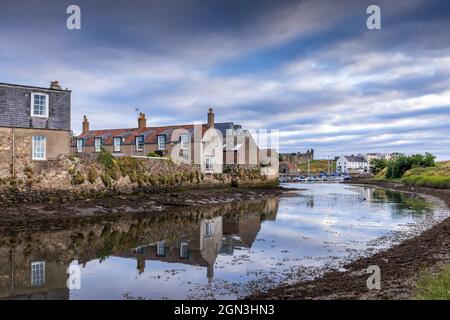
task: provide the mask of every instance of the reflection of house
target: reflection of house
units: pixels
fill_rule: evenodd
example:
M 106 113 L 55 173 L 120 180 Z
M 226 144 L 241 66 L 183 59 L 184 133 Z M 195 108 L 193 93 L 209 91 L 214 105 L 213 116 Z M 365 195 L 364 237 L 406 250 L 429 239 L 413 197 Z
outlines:
M 221 251 L 222 254 L 233 254 L 235 247 L 246 248 L 251 248 L 261 227 L 261 218 L 259 214 L 253 214 L 245 216 L 234 216 L 224 217 L 223 230 L 223 245 Z
M 51 300 L 56 299 L 60 300 L 69 298 L 69 290 L 66 282 L 68 277 L 67 270 L 68 265 L 58 263 L 44 260 L 41 256 L 29 256 L 23 252 L 13 250 L 12 248 L 0 248 L 0 299 L 45 299 Z
M 192 265 L 202 266 L 207 268 L 207 278 L 212 280 L 214 272 L 214 263 L 222 245 L 222 217 L 216 217 L 214 218 L 201 220 L 200 223 L 194 223 L 188 226 L 184 226 L 182 230 L 173 238 L 169 239 L 161 239 L 157 242 L 146 246 L 141 246 L 128 252 L 114 254 L 118 256 L 129 257 L 136 257 L 138 266 L 139 273 L 143 273 L 145 268 L 145 260 L 157 260 L 172 263 L 180 263 Z

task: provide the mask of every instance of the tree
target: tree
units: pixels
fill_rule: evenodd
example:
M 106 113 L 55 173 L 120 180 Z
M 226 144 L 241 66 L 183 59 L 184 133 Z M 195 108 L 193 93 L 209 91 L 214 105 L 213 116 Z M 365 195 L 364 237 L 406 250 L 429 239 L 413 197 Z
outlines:
M 388 163 L 389 162 L 385 159 L 372 159 L 370 162 L 370 164 L 371 172 L 376 175 L 377 174 L 385 168 L 387 167 Z

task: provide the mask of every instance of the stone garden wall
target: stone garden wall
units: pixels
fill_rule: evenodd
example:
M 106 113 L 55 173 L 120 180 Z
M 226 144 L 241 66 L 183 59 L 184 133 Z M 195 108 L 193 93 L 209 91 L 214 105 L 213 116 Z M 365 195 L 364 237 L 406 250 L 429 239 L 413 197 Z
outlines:
M 205 175 L 195 165 L 177 164 L 168 159 L 151 159 L 127 157 L 115 157 L 108 153 L 102 153 L 98 155 L 92 155 L 82 158 L 71 156 L 62 156 L 57 160 L 49 162 L 47 166 L 34 167 L 28 166 L 17 168 L 15 178 L 3 176 L 0 180 L 0 200 L 7 202 L 24 201 L 69 200 L 106 196 L 110 194 L 124 194 L 138 192 L 153 192 L 172 189 L 237 186 L 260 186 L 278 183 L 274 180 L 268 180 L 260 174 L 260 168 L 236 168 L 225 173 Z

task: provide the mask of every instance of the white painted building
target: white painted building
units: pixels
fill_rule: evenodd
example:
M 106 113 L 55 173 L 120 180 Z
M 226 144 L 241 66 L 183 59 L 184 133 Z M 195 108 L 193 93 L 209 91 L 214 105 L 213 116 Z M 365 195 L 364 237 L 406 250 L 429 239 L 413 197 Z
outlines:
M 364 156 L 360 155 L 356 155 L 346 156 L 342 155 L 344 156 L 339 157 L 336 164 L 336 171 L 340 173 L 367 173 L 370 171 L 369 166 L 369 164 L 367 160 Z

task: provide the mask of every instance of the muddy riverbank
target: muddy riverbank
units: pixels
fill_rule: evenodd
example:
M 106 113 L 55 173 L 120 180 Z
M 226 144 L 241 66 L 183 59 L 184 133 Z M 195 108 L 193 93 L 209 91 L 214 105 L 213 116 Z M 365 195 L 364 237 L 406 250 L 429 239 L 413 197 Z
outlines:
M 61 202 L 50 203 L 46 202 L 42 203 L 0 204 L 0 222 L 5 223 L 12 223 L 25 221 L 88 218 L 117 216 L 126 214 L 143 215 L 172 211 L 176 208 L 214 206 L 231 203 L 239 203 L 280 196 L 289 193 L 288 189 L 276 187 L 270 188 L 257 187 L 259 188 L 220 188 L 185 190 L 177 190 L 165 192 L 158 192 L 127 195 L 118 195 L 105 198 L 90 198 L 82 200 L 76 200 L 63 203 Z
M 420 234 L 397 245 L 385 251 L 377 253 L 372 256 L 358 259 L 345 265 L 343 271 L 332 270 L 325 273 L 322 277 L 312 280 L 289 285 L 281 285 L 266 292 L 250 295 L 247 299 L 411 299 L 415 293 L 415 284 L 421 273 L 425 270 L 436 271 L 450 261 L 450 217 L 443 221 Z M 435 189 L 419 187 L 411 188 L 399 184 L 360 180 L 357 184 L 368 184 L 384 188 L 423 195 L 430 200 L 435 197 L 443 201 L 450 208 L 450 189 Z M 369 275 L 365 271 L 370 265 L 377 265 L 381 268 L 382 284 L 381 290 L 368 290 L 366 282 Z

